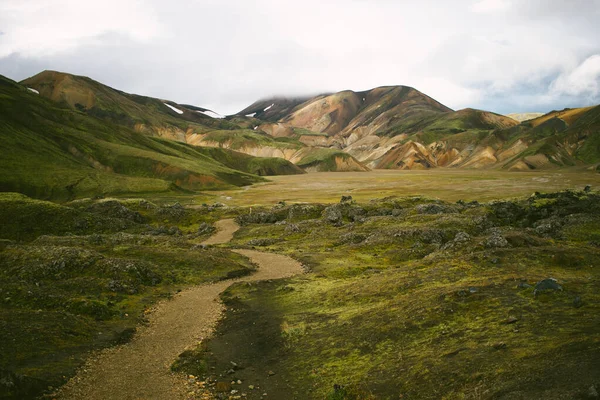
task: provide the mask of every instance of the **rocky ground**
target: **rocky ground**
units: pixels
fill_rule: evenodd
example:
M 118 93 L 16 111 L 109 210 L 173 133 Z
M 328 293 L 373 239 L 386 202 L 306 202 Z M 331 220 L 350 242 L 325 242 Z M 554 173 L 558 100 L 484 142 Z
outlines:
M 335 204 L 277 204 L 269 207 L 229 208 L 217 203 L 190 208 L 141 200 L 94 199 L 58 205 L 9 194 L 0 198 L 4 240 L 0 243 L 1 303 L 0 345 L 3 397 L 32 398 L 65 382 L 91 351 L 120 343 L 127 344 L 94 355 L 62 393 L 67 398 L 93 398 L 92 393 L 111 399 L 112 390 L 144 397 L 129 383 L 138 382 L 154 390 L 145 397 L 170 398 L 175 394 L 192 399 L 226 398 L 323 399 L 462 398 L 466 399 L 595 398 L 600 380 L 598 265 L 600 258 L 600 196 L 591 187 L 490 202 L 465 201 L 447 202 L 425 197 L 392 197 L 358 203 L 348 195 Z M 193 320 L 200 314 L 215 322 L 220 305 L 212 300 L 228 287 L 219 298 L 227 308 L 212 337 L 200 328 L 212 323 Z M 274 280 L 300 267 L 283 256 L 290 256 L 308 267 L 308 274 Z M 201 291 L 185 289 L 202 283 L 215 290 L 203 301 Z M 231 285 L 226 279 L 249 275 L 261 266 L 251 279 Z M 217 229 L 217 242 L 230 241 L 226 246 L 206 241 Z M 235 226 L 229 217 L 242 227 L 232 236 L 225 231 Z M 260 275 L 274 269 L 276 275 Z M 198 301 L 208 307 L 197 310 Z

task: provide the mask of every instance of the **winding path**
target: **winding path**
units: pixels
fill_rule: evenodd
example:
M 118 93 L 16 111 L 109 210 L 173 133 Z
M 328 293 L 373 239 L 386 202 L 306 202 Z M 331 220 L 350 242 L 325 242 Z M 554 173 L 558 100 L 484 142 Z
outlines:
M 219 295 L 234 282 L 286 278 L 303 272 L 300 263 L 286 256 L 250 250 L 233 250 L 251 259 L 259 268 L 257 272 L 247 277 L 194 287 L 181 292 L 168 301 L 160 302 L 149 318 L 149 325 L 140 328 L 131 343 L 104 350 L 90 360 L 66 385 L 61 388 L 54 398 L 61 399 L 103 400 L 180 399 L 186 398 L 184 377 L 170 372 L 170 365 L 185 349 L 196 345 L 198 341 L 211 335 L 224 307 L 219 301 Z M 217 221 L 217 232 L 203 244 L 221 244 L 229 242 L 239 227 L 232 219 Z

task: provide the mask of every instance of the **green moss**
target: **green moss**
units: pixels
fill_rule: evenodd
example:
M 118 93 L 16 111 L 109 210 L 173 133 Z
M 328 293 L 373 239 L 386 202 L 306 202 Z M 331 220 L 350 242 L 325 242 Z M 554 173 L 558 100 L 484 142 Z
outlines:
M 510 243 L 510 248 L 489 248 L 484 244 L 489 234 L 479 225 L 490 212 L 489 205 L 456 206 L 437 202 L 448 210 L 440 214 L 423 215 L 414 207 L 432 202 L 426 199 L 405 199 L 358 205 L 367 211 L 365 222 L 348 222 L 336 227 L 319 218 L 297 223 L 298 230 L 287 231 L 284 225 L 248 224 L 239 231 L 234 242 L 240 245 L 255 237 L 283 238 L 268 249 L 295 257 L 311 268 L 311 274 L 258 287 L 239 285 L 229 290 L 226 297 L 234 320 L 222 325 L 209 348 L 218 349 L 222 339 L 235 349 L 227 358 L 248 360 L 246 366 L 265 370 L 277 368 L 278 383 L 289 381 L 301 398 L 399 398 L 474 398 L 484 392 L 489 398 L 517 391 L 534 397 L 546 389 L 572 398 L 585 390 L 592 379 L 597 365 L 593 355 L 599 345 L 590 333 L 597 331 L 597 321 L 583 316 L 595 315 L 599 298 L 594 288 L 596 277 L 593 266 L 600 257 L 598 248 L 588 244 L 598 229 L 598 210 L 582 192 L 567 192 L 514 202 L 518 211 L 502 230 Z M 549 239 L 527 227 L 551 217 L 562 220 L 562 239 Z M 531 285 L 550 276 L 562 283 L 565 291 L 534 296 L 533 288 L 518 287 L 522 281 Z M 259 361 L 241 343 L 250 338 L 254 343 L 266 340 L 271 344 L 270 355 L 279 354 L 276 363 L 269 358 Z M 248 321 L 259 322 L 267 317 L 278 322 L 277 328 L 245 334 Z M 445 247 L 461 229 L 469 234 L 471 239 L 463 244 Z M 365 242 L 341 241 L 348 234 L 364 236 Z M 389 208 L 403 209 L 397 216 L 384 215 Z M 583 299 L 584 306 L 574 305 L 576 295 Z M 265 390 L 270 391 L 269 382 L 264 382 Z M 277 334 L 281 342 L 272 340 Z

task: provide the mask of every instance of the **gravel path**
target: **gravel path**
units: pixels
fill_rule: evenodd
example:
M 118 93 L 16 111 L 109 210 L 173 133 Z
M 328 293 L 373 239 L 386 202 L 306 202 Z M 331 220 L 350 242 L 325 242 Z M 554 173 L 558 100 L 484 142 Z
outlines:
M 300 263 L 286 256 L 249 250 L 234 250 L 238 253 L 248 257 L 260 267 L 256 273 L 247 277 L 194 287 L 180 292 L 170 300 L 159 303 L 149 317 L 149 324 L 140 328 L 132 341 L 124 345 L 103 350 L 93 358 L 53 397 L 57 399 L 116 400 L 166 399 L 186 399 L 186 381 L 184 377 L 170 372 L 170 366 L 177 356 L 187 348 L 195 346 L 202 339 L 210 336 L 224 308 L 219 301 L 219 294 L 234 282 L 285 278 L 302 273 L 302 268 Z M 203 244 L 219 244 L 228 242 L 240 227 L 232 220 L 222 220 L 217 223 L 218 232 Z

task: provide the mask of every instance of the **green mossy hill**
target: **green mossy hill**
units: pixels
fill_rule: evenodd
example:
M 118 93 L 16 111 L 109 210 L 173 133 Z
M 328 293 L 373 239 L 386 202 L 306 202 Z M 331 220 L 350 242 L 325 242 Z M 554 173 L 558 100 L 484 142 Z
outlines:
M 217 130 L 206 133 L 203 138 L 203 141 L 216 143 L 229 149 L 238 150 L 261 147 L 269 147 L 281 150 L 297 150 L 306 146 L 298 141 L 285 138 L 275 138 L 265 133 L 259 132 L 249 129 L 241 130 L 229 131 Z
M 3 77 L 0 81 L 0 139 L 3 145 L 0 151 L 0 191 L 20 192 L 38 198 L 64 200 L 101 194 L 149 193 L 190 190 L 201 190 L 246 185 L 264 180 L 253 174 L 270 174 L 289 173 L 295 170 L 289 163 L 265 158 L 255 159 L 225 150 L 214 152 L 177 142 L 141 135 L 128 128 L 103 121 L 58 105 Z M 215 160 L 212 155 L 218 156 L 224 163 Z
M 62 205 L 31 199 L 19 194 L 0 194 L 0 203 L 0 328 L 0 399 L 36 399 L 50 386 L 58 387 L 74 374 L 91 351 L 130 340 L 139 324 L 146 320 L 146 314 L 156 301 L 166 298 L 188 286 L 246 275 L 256 268 L 247 259 L 226 249 L 197 245 L 214 230 L 214 220 L 237 215 L 235 211 L 216 206 L 193 209 L 185 208 L 176 203 L 159 205 L 146 200 L 85 199 Z
M 214 129 L 238 129 L 237 125 L 231 123 L 224 119 L 214 119 L 198 111 L 202 109 L 196 107 L 180 105 L 175 103 L 154 98 L 126 93 L 112 88 L 87 77 L 54 71 L 44 71 L 21 82 L 25 86 L 38 90 L 41 96 L 92 116 L 152 134 L 160 134 L 161 130 L 169 129 L 183 133 L 190 129 L 196 133 Z M 165 105 L 169 104 L 182 112 L 178 113 Z
M 339 150 L 327 148 L 313 148 L 306 155 L 295 163 L 301 168 L 317 172 L 329 172 L 358 171 L 368 171 L 369 169 L 349 154 Z
M 255 385 L 276 398 L 329 399 L 355 399 L 586 398 L 590 386 L 599 384 L 600 295 L 597 288 L 600 277 L 600 194 L 583 191 L 565 191 L 509 201 L 448 203 L 423 197 L 387 199 L 358 204 L 348 199 L 334 205 L 278 205 L 239 216 L 243 226 L 234 239 L 234 246 L 254 246 L 295 257 L 311 269 L 307 275 L 285 280 L 233 286 L 222 296 L 229 309 L 214 338 L 199 351 L 204 366 L 216 368 L 204 378 L 216 379 L 231 368 L 230 360 L 240 366 L 228 379 Z
M 201 152 L 213 159 L 233 169 L 246 171 L 255 175 L 262 176 L 287 175 L 304 174 L 305 171 L 288 161 L 282 158 L 272 158 L 254 157 L 241 153 L 220 148 L 202 148 Z

